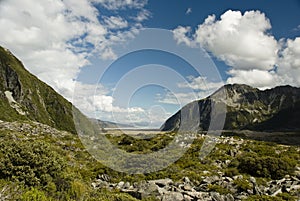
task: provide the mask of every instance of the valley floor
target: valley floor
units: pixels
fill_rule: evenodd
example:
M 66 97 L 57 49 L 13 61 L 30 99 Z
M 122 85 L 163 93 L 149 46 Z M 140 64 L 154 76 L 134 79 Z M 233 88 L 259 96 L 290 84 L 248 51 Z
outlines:
M 187 133 L 185 137 L 194 139 L 188 150 L 179 160 L 162 170 L 153 173 L 132 175 L 115 171 L 96 161 L 86 150 L 77 136 L 36 122 L 8 122 L 0 121 L 0 200 L 79 200 L 122 201 L 135 201 L 140 200 L 149 201 L 216 200 L 220 201 L 243 200 L 291 200 L 298 201 L 300 196 L 300 149 L 297 133 L 251 133 L 247 131 L 241 131 L 237 134 L 227 131 L 225 136 L 216 139 L 216 145 L 205 159 L 200 160 L 199 153 L 205 139 L 205 135 L 191 135 Z M 172 140 L 178 140 L 176 134 L 171 132 L 159 132 L 140 130 L 124 135 L 119 131 L 111 130 L 104 134 L 110 142 L 120 149 L 130 153 L 137 153 L 142 154 L 156 151 L 166 146 Z M 256 141 L 249 139 L 250 134 L 261 140 L 270 139 L 281 140 L 286 137 L 288 142 L 294 141 L 294 143 L 277 144 L 273 142 Z

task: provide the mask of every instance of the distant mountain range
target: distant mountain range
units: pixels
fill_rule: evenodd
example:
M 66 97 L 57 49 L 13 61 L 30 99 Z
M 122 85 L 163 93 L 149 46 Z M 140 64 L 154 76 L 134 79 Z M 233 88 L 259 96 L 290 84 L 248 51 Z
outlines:
M 186 122 L 194 122 L 198 119 L 200 122 L 198 129 L 201 130 L 208 130 L 210 122 L 212 107 L 212 103 L 221 102 L 226 105 L 227 112 L 224 126 L 224 130 L 241 130 L 245 129 L 257 131 L 300 131 L 300 88 L 288 86 L 281 86 L 266 90 L 261 90 L 246 85 L 236 84 L 231 85 L 226 85 L 207 98 L 189 103 L 171 117 L 161 126 L 161 130 L 165 131 L 169 130 L 178 130 L 181 125 L 181 116 L 182 110 L 187 111 L 189 118 Z M 225 93 L 223 97 L 217 93 Z M 195 112 L 195 108 L 200 111 Z M 200 116 L 192 115 L 196 114 Z
M 165 131 L 170 130 L 178 130 L 181 125 L 181 121 L 182 109 L 185 111 L 191 125 L 197 125 L 197 130 L 208 130 L 210 123 L 212 108 L 212 104 L 220 102 L 226 105 L 227 112 L 223 130 L 241 130 L 245 129 L 259 131 L 300 131 L 300 88 L 288 86 L 281 86 L 266 90 L 260 90 L 246 85 L 234 84 L 224 86 L 207 98 L 189 103 L 171 117 L 162 125 L 161 130 Z M 86 117 L 69 102 L 49 86 L 27 71 L 19 60 L 7 49 L 0 47 L 0 120 L 9 121 L 27 120 L 40 122 L 60 130 L 68 131 L 76 134 L 76 130 L 73 118 L 73 113 L 75 110 L 77 121 L 81 123 L 84 122 L 89 125 Z M 126 124 L 120 124 L 98 120 L 98 125 L 103 128 L 132 127 Z M 201 122 L 198 124 L 192 124 L 197 120 Z M 223 92 L 227 95 L 222 97 Z M 186 127 L 190 129 L 196 129 L 191 127 Z
M 89 119 L 93 122 L 97 122 L 97 123 L 100 127 L 105 129 L 106 128 L 134 128 L 134 126 L 127 124 L 117 123 L 108 121 L 104 121 L 96 119 Z

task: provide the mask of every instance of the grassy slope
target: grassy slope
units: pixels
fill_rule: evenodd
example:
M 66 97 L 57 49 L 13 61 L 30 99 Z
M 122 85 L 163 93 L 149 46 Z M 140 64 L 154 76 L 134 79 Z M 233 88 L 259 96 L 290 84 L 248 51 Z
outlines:
M 36 77 L 28 72 L 24 67 L 20 61 L 15 57 L 4 49 L 5 48 L 0 47 L 0 58 L 1 70 L 3 70 L 4 66 L 8 67 L 14 71 L 18 76 L 19 81 L 21 85 L 22 93 L 17 101 L 19 103 L 22 105 L 22 109 L 28 113 L 26 116 L 19 115 L 14 109 L 10 107 L 5 95 L 1 92 L 0 103 L 0 119 L 8 121 L 22 120 L 27 119 L 37 121 L 51 126 L 61 130 L 65 130 L 76 134 L 75 126 L 73 121 L 72 110 L 72 104 L 65 99 L 50 87 L 41 81 Z M 6 80 L 0 80 L 0 91 L 10 90 L 5 87 L 3 83 Z

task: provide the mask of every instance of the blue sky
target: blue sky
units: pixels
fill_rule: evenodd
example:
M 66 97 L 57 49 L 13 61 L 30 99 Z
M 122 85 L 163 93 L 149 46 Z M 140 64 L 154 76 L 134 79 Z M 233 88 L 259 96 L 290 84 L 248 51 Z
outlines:
M 242 12 L 253 10 L 259 10 L 267 15 L 267 17 L 271 20 L 272 26 L 272 32 L 277 39 L 284 37 L 294 37 L 299 36 L 299 32 L 293 31 L 299 24 L 300 11 L 300 1 L 296 0 L 291 0 L 283 2 L 282 1 L 258 0 L 249 1 L 227 0 L 229 1 L 216 0 L 212 1 L 206 0 L 199 1 L 195 0 L 177 0 L 173 1 L 171 0 L 159 1 L 151 0 L 146 7 L 150 12 L 154 13 L 154 17 L 145 22 L 145 26 L 152 27 L 170 29 L 174 29 L 179 25 L 195 27 L 200 24 L 206 19 L 208 15 L 214 14 L 219 16 L 228 10 L 238 10 Z M 187 15 L 185 13 L 189 7 L 193 11 Z M 166 12 L 166 10 L 170 10 L 173 12 Z
M 264 89 L 287 84 L 300 87 L 300 0 L 283 1 L 251 0 L 244 1 L 226 0 L 162 0 L 62 0 L 23 0 L 0 1 L 0 45 L 6 47 L 22 60 L 26 68 L 77 106 L 87 115 L 100 119 L 150 127 L 158 127 L 167 118 L 188 102 L 205 97 L 224 84 L 231 83 L 241 83 Z

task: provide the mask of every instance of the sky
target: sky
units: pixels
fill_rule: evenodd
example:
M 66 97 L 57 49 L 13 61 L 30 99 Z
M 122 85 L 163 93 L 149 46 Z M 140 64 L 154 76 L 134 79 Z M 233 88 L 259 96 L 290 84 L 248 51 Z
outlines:
M 8 49 L 18 57 L 29 71 L 52 87 L 87 115 L 94 118 L 146 127 L 158 127 L 169 117 L 184 105 L 196 99 L 204 98 L 223 85 L 234 83 L 246 84 L 263 90 L 281 85 L 290 85 L 300 87 L 300 0 L 281 1 L 259 0 L 247 0 L 243 1 L 233 0 L 200 0 L 67 0 L 0 0 L 0 45 Z

